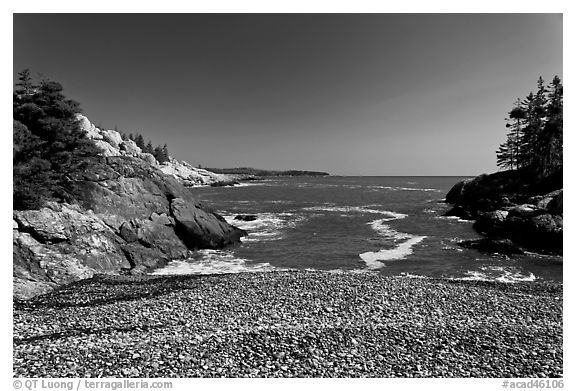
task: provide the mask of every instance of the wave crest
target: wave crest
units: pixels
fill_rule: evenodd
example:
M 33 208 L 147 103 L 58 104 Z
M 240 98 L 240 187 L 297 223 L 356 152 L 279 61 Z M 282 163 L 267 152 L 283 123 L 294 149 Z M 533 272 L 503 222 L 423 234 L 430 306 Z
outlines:
M 360 258 L 366 263 L 368 269 L 374 270 L 385 267 L 385 264 L 380 261 L 400 260 L 405 258 L 413 253 L 413 247 L 427 237 L 425 236 L 419 236 L 397 231 L 383 222 L 385 222 L 396 219 L 394 218 L 373 220 L 372 222 L 368 223 L 372 229 L 382 236 L 395 242 L 402 239 L 404 241 L 390 249 L 384 249 L 374 252 L 366 252 L 359 254 Z M 406 217 L 405 214 L 402 218 Z
M 285 270 L 290 269 L 278 268 L 267 263 L 251 263 L 245 259 L 235 257 L 231 252 L 219 250 L 199 250 L 194 258 L 180 261 L 178 260 L 172 261 L 164 267 L 156 270 L 151 274 L 156 275 L 160 275 L 207 274 L 223 274 L 247 272 L 265 272 Z

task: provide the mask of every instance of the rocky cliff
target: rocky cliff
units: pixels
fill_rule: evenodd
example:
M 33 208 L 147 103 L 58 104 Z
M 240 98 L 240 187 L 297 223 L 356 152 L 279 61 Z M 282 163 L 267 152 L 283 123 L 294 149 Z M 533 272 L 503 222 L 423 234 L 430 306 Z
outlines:
M 100 129 L 90 122 L 88 118 L 78 113 L 77 118 L 81 128 L 86 134 L 98 147 L 102 149 L 102 156 L 108 157 L 123 156 L 135 157 L 141 159 L 158 168 L 164 173 L 172 176 L 179 180 L 185 186 L 200 186 L 226 184 L 234 184 L 238 179 L 236 175 L 219 174 L 203 169 L 194 167 L 186 162 L 177 160 L 172 158 L 167 162 L 161 164 L 156 160 L 152 154 L 143 152 L 133 140 L 123 140 L 119 132 L 112 130 L 108 130 Z
M 454 206 L 447 214 L 475 221 L 474 228 L 488 238 L 480 241 L 462 243 L 463 245 L 489 251 L 504 253 L 519 253 L 524 249 L 562 254 L 563 240 L 563 205 L 562 172 L 542 178 L 535 176 L 529 171 L 505 171 L 487 175 L 483 175 L 457 183 L 446 196 L 446 201 Z
M 190 251 L 201 248 L 217 248 L 238 243 L 245 232 L 226 223 L 224 219 L 195 200 L 185 185 L 218 183 L 224 179 L 217 174 L 207 174 L 175 160 L 161 166 L 151 154 L 144 153 L 130 140 L 122 140 L 118 132 L 98 129 L 84 116 L 78 116 L 82 128 L 102 151 L 101 156 L 86 159 L 82 173 L 70 178 L 70 192 L 73 200 L 69 203 L 49 203 L 40 210 L 13 211 L 13 263 L 14 297 L 24 299 L 48 292 L 59 286 L 101 273 L 126 273 L 137 274 L 162 265 L 171 260 L 187 257 Z

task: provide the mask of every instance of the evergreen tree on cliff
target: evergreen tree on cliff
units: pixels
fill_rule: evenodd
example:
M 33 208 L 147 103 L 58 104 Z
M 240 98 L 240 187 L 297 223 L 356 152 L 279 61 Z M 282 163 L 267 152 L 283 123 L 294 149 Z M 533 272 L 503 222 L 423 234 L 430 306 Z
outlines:
M 527 116 L 521 105 L 520 99 L 517 99 L 515 106 L 509 113 L 507 121 L 506 127 L 511 129 L 507 136 L 506 142 L 502 144 L 497 152 L 497 165 L 509 169 L 518 169 L 520 166 L 521 156 L 520 152 L 522 148 L 522 125 L 521 121 Z
M 81 112 L 79 104 L 63 95 L 63 87 L 57 82 L 44 80 L 37 84 L 33 83 L 28 70 L 20 71 L 13 97 L 13 178 L 14 182 L 13 193 L 13 205 L 15 209 L 33 209 L 40 208 L 46 200 L 68 200 L 69 189 L 72 185 L 71 176 L 80 171 L 84 159 L 89 156 L 96 156 L 100 150 L 79 130 L 74 114 Z
M 541 77 L 537 80 L 537 93 L 530 92 L 523 101 L 517 100 L 514 108 L 510 111 L 507 120 L 507 127 L 511 129 L 505 142 L 501 144 L 497 152 L 497 164 L 501 167 L 508 169 L 529 169 L 539 176 L 546 176 L 556 172 L 562 168 L 562 139 L 563 121 L 562 117 L 563 103 L 563 89 L 561 79 L 556 75 L 548 88 Z
M 30 69 L 25 69 L 19 73 L 18 77 L 18 81 L 16 84 L 17 88 L 14 95 L 19 97 L 29 95 L 34 92 L 34 85 L 32 79 L 30 75 Z
M 548 99 L 546 107 L 547 121 L 544 127 L 542 140 L 545 146 L 543 151 L 542 162 L 546 175 L 548 170 L 562 166 L 563 158 L 563 86 L 559 77 L 555 76 L 549 88 Z
M 169 155 L 167 145 L 166 143 L 162 148 L 159 144 L 156 148 L 155 146 L 153 154 L 154 155 L 156 159 L 159 163 L 163 163 L 169 161 Z
M 152 153 L 154 152 L 154 148 L 152 143 L 153 142 L 149 141 L 148 142 L 146 145 L 144 152 L 153 154 Z
M 142 135 L 140 134 L 138 134 L 134 140 L 137 146 L 144 152 L 145 152 L 146 147 L 144 139 Z

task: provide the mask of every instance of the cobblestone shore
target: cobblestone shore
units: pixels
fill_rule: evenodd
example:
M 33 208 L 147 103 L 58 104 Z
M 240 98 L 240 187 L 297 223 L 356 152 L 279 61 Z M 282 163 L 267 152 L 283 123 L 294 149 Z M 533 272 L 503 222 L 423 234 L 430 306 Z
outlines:
M 512 284 L 382 276 L 376 273 L 297 272 L 248 273 L 205 276 L 135 277 L 99 277 L 74 284 L 33 300 L 14 303 L 14 342 L 13 372 L 16 377 L 395 377 L 558 377 L 563 376 L 562 285 L 538 282 Z

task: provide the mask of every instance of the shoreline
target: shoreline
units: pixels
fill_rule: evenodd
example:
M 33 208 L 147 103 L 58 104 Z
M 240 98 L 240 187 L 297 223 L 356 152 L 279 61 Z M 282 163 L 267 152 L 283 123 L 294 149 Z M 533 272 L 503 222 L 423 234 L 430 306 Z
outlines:
M 370 273 L 336 273 L 316 271 L 273 271 L 262 273 L 245 273 L 213 275 L 147 276 L 101 276 L 73 284 L 32 300 L 14 302 L 14 376 L 19 377 L 300 377 L 557 377 L 563 374 L 562 294 L 564 284 L 549 282 L 509 283 L 384 276 Z

